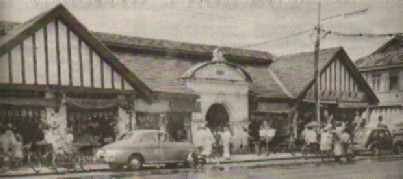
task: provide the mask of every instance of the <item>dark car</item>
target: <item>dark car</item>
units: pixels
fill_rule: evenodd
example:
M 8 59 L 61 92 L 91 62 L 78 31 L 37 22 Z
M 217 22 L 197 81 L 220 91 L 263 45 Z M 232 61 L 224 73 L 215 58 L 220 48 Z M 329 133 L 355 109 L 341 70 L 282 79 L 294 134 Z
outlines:
M 355 154 L 359 154 L 365 152 L 369 152 L 373 155 L 381 155 L 383 151 L 392 149 L 392 146 L 393 138 L 389 130 L 384 128 L 361 128 L 363 129 L 358 129 L 355 133 L 353 140 L 354 144 L 353 149 Z
M 400 130 L 400 131 L 394 134 L 393 141 L 393 151 L 397 154 L 402 154 L 403 150 L 403 130 Z

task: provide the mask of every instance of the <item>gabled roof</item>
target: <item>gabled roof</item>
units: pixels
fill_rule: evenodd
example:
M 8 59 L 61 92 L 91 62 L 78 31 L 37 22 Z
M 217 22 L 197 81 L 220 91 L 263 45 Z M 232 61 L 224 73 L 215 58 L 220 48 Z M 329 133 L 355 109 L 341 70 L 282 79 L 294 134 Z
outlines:
M 230 47 L 225 47 L 213 45 L 209 45 L 192 43 L 181 42 L 169 40 L 155 39 L 147 38 L 132 36 L 127 36 L 115 34 L 104 33 L 98 32 L 94 32 L 94 35 L 101 41 L 109 47 L 114 46 L 124 47 L 129 48 L 135 48 L 156 50 L 173 51 L 179 51 L 182 53 L 189 53 L 204 54 L 211 55 L 214 49 L 219 47 L 225 56 L 229 56 L 243 58 L 252 58 L 256 60 L 271 61 L 274 57 L 271 53 L 267 52 L 251 50 L 234 48 Z
M 383 45 L 378 49 L 371 54 L 365 57 L 358 59 L 355 63 L 361 71 L 372 70 L 380 69 L 391 68 L 398 66 L 403 66 L 403 37 L 402 35 L 398 35 L 393 38 Z
M 53 8 L 27 21 L 20 25 L 13 28 L 9 31 L 0 40 L 0 56 L 7 52 L 13 48 L 27 38 L 31 36 L 38 30 L 53 20 L 57 19 L 61 21 L 82 40 L 91 48 L 99 54 L 102 59 L 116 71 L 135 89 L 137 89 L 140 94 L 147 99 L 149 99 L 152 92 L 150 88 L 141 81 L 134 73 L 121 63 L 118 59 L 106 46 L 96 39 L 90 31 L 63 6 L 64 5 L 59 4 Z
M 315 82 L 314 77 L 314 52 L 305 52 L 301 53 L 293 54 L 289 55 L 281 56 L 274 62 L 271 64 L 270 68 L 278 77 L 283 83 L 286 87 L 296 98 L 301 98 L 308 91 Z M 319 71 L 322 73 L 334 60 L 339 59 L 346 67 L 353 76 L 357 82 L 360 87 L 368 94 L 371 101 L 375 103 L 379 102 L 378 99 L 367 83 L 365 79 L 361 76 L 358 70 L 350 59 L 345 51 L 342 47 L 335 47 L 337 48 L 321 49 L 319 55 Z

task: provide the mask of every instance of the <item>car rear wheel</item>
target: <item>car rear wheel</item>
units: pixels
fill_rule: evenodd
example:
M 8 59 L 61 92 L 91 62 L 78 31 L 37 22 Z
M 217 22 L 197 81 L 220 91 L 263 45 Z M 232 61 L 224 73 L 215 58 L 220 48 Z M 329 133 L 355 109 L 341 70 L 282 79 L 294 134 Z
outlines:
M 128 168 L 132 170 L 140 170 L 142 167 L 144 162 L 141 156 L 137 155 L 133 155 L 129 158 L 128 163 Z
M 374 156 L 380 156 L 381 155 L 381 151 L 378 145 L 375 145 L 371 147 L 371 151 Z
M 403 150 L 403 144 L 399 144 L 395 146 L 394 150 L 396 154 L 402 154 Z

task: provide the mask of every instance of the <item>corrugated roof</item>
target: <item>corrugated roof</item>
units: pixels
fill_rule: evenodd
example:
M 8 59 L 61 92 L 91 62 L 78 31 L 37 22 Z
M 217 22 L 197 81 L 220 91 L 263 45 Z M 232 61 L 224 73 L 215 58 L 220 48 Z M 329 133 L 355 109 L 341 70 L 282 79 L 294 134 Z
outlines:
M 358 68 L 363 69 L 367 68 L 380 67 L 388 66 L 403 65 L 403 35 L 398 35 L 400 36 L 396 36 L 389 41 L 383 45 L 377 50 L 370 55 L 367 56 L 359 59 L 355 62 Z
M 314 78 L 314 52 L 305 52 L 301 53 L 293 54 L 278 57 L 276 61 L 271 64 L 270 68 L 278 77 L 282 81 L 286 87 L 295 97 L 299 95 L 309 84 Z M 338 47 L 334 48 L 320 50 L 319 57 L 319 70 L 323 69 L 326 64 L 330 62 L 333 58 L 342 48 Z

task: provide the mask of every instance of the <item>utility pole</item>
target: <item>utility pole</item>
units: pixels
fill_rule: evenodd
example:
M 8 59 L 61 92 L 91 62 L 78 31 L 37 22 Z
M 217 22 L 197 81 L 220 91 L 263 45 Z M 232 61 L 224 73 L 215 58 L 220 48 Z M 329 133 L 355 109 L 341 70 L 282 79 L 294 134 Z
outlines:
M 319 124 L 318 129 L 320 129 L 320 121 L 321 123 L 320 116 L 320 80 L 319 61 L 320 41 L 320 31 L 321 33 L 320 26 L 320 20 L 321 22 L 320 15 L 320 11 L 321 5 L 319 2 L 318 7 L 318 13 L 317 26 L 315 27 L 316 33 L 316 37 L 314 53 L 314 72 L 315 88 L 314 92 L 316 107 L 316 116 L 318 124 Z

